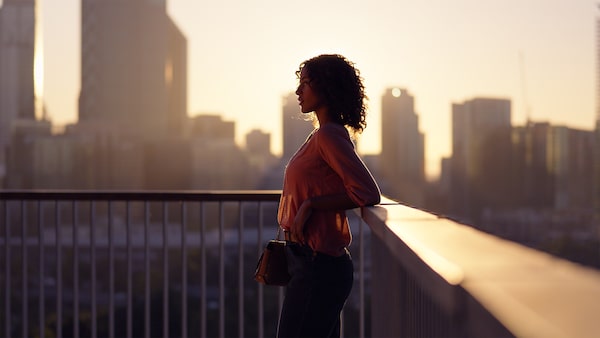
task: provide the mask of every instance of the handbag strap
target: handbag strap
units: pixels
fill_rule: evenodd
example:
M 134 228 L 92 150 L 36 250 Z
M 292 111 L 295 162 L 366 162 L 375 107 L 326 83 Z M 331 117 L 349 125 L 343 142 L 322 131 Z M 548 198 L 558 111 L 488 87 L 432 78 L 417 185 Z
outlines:
M 280 227 L 278 224 L 277 229 L 276 239 L 279 240 L 280 235 L 282 228 L 281 230 L 281 225 Z

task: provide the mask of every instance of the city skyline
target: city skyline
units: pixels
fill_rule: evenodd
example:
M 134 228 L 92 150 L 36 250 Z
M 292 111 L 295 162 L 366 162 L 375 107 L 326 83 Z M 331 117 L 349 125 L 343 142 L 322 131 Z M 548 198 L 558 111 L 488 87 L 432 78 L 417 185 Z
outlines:
M 408 89 L 415 96 L 415 110 L 421 121 L 421 129 L 425 135 L 427 172 L 430 176 L 438 174 L 440 157 L 450 155 L 450 115 L 452 103 L 483 96 L 511 99 L 514 124 L 523 124 L 528 114 L 533 121 L 546 121 L 575 128 L 592 129 L 595 121 L 594 83 L 596 3 L 592 1 L 571 2 L 566 0 L 492 3 L 467 1 L 418 3 L 380 1 L 377 8 L 371 3 L 333 1 L 326 4 L 308 1 L 303 10 L 290 5 L 268 1 L 255 4 L 240 3 L 236 6 L 226 3 L 204 4 L 188 0 L 167 1 L 167 11 L 188 41 L 188 116 L 202 113 L 217 113 L 236 122 L 236 138 L 241 144 L 245 133 L 257 128 L 272 134 L 272 151 L 280 155 L 282 97 L 295 89 L 294 72 L 301 61 L 320 53 L 341 53 L 356 62 L 364 77 L 370 99 L 369 125 L 359 144 L 363 153 L 375 153 L 381 150 L 381 98 L 386 88 L 395 86 Z M 49 115 L 55 125 L 76 122 L 80 82 L 80 0 L 59 0 L 51 3 L 41 1 L 45 60 L 44 96 Z M 331 18 L 333 12 L 345 14 Z

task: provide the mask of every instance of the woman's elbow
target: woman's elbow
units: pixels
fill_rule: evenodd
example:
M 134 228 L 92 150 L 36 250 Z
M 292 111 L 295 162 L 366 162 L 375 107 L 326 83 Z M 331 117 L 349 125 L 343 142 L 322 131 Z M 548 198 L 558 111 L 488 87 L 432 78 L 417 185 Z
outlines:
M 374 205 L 379 204 L 381 200 L 381 196 L 379 192 L 377 194 L 372 196 L 371 200 L 367 203 L 367 206 L 371 206 Z
M 365 196 L 366 197 L 363 201 L 362 205 L 365 206 L 372 206 L 380 203 L 381 199 L 381 195 L 378 189 L 377 191 L 373 191 L 373 192 Z

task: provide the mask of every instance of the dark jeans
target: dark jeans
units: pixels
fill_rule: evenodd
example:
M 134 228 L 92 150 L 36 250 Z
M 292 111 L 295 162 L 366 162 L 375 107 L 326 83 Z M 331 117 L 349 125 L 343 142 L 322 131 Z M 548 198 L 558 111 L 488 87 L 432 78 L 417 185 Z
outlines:
M 320 253 L 315 253 L 307 246 L 302 246 L 296 243 L 288 242 L 286 249 L 286 255 L 288 262 L 288 268 L 291 278 L 286 288 L 285 297 L 279 321 L 278 332 L 278 337 L 340 337 L 340 313 L 352 288 L 354 265 L 348 252 L 340 257 L 334 257 Z

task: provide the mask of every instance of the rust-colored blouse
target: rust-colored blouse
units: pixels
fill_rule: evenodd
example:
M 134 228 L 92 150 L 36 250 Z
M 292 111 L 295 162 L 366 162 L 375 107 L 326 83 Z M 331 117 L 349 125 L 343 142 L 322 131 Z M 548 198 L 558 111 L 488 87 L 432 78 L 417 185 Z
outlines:
M 359 207 L 380 203 L 380 191 L 371 174 L 356 152 L 347 130 L 344 126 L 336 123 L 328 123 L 313 131 L 304 143 L 290 160 L 285 169 L 283 188 L 278 211 L 278 221 L 283 230 L 289 230 L 292 225 L 298 209 L 305 200 L 312 197 L 346 193 Z M 348 246 L 351 241 L 351 235 L 345 210 L 314 210 L 305 226 L 305 237 L 309 246 L 315 251 L 331 255 L 338 255 L 341 249 Z

